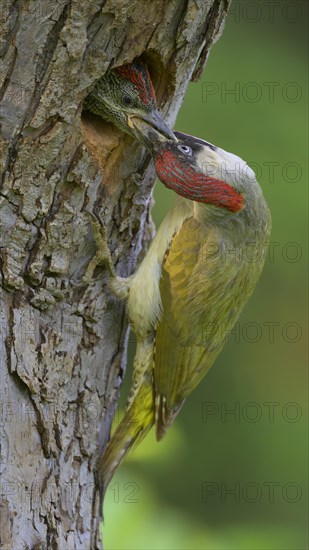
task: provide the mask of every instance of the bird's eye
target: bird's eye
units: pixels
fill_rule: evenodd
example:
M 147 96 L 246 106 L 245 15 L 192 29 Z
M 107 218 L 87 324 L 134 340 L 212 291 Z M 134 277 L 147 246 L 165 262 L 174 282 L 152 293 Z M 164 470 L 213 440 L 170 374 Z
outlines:
M 187 155 L 191 155 L 192 154 L 192 150 L 189 146 L 183 145 L 178 145 L 178 148 L 179 150 Z
M 133 102 L 132 98 L 128 95 L 124 95 L 122 98 L 122 101 L 124 105 L 129 106 L 133 104 Z

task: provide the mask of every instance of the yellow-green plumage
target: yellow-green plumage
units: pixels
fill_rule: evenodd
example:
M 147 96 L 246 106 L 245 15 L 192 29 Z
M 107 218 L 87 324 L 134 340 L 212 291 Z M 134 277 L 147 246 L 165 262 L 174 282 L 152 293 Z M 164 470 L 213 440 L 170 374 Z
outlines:
M 136 274 L 128 280 L 120 282 L 129 288 L 128 313 L 137 335 L 138 344 L 134 363 L 133 388 L 124 417 L 113 434 L 100 463 L 101 484 L 106 488 L 114 472 L 132 446 L 141 440 L 156 423 L 156 438 L 160 440 L 180 409 L 187 396 L 191 393 L 208 371 L 225 342 L 226 332 L 232 328 L 255 286 L 264 263 L 264 246 L 257 261 L 248 262 L 246 256 L 238 261 L 225 255 L 225 251 L 236 246 L 230 226 L 219 228 L 195 220 L 193 202 L 179 200 L 162 224 L 148 252 Z M 261 246 L 268 233 L 269 225 L 263 220 L 260 230 Z M 153 276 L 156 266 L 162 262 L 159 276 Z M 248 231 L 248 243 L 252 236 Z M 160 313 L 158 318 L 158 300 Z M 245 241 L 241 244 L 246 249 Z
M 133 369 L 133 382 L 124 417 L 116 428 L 99 462 L 98 475 L 103 495 L 114 472 L 132 446 L 141 440 L 155 423 L 157 440 L 161 439 L 176 416 L 185 400 L 205 375 L 224 345 L 227 332 L 232 328 L 255 286 L 264 264 L 265 252 L 270 230 L 270 215 L 261 190 L 252 171 L 242 159 L 198 138 L 171 131 L 161 118 L 156 107 L 155 95 L 147 67 L 139 60 L 106 73 L 86 100 L 86 107 L 143 142 L 153 155 L 158 176 L 166 186 L 182 196 L 167 215 L 138 270 L 128 280 L 116 277 L 112 263 L 108 260 L 112 289 L 119 298 L 125 300 L 130 324 L 136 335 L 137 347 Z M 90 263 L 89 272 L 93 272 L 97 259 L 108 258 L 107 244 L 102 242 L 102 253 L 97 253 Z M 247 256 L 253 242 L 256 248 L 255 257 Z M 95 229 L 94 234 L 101 233 Z
M 191 215 L 191 207 L 183 200 L 177 202 L 163 222 L 148 252 L 136 273 L 127 279 L 116 278 L 111 280 L 111 287 L 115 294 L 122 299 L 126 299 L 128 317 L 137 337 L 137 345 L 133 368 L 133 381 L 124 416 L 115 430 L 99 462 L 98 469 L 98 475 L 103 495 L 115 471 L 133 445 L 141 441 L 146 435 L 155 422 L 154 364 L 155 358 L 155 329 L 158 320 L 162 315 L 160 296 L 160 286 L 161 266 L 164 261 L 168 247 L 177 231 L 186 217 Z
M 156 151 L 173 152 L 169 167 L 161 163 L 161 180 L 176 186 L 175 191 L 185 181 L 190 192 L 190 182 L 185 179 L 187 164 L 191 167 L 191 176 L 197 173 L 199 183 L 206 193 L 209 180 L 202 174 L 202 167 L 209 162 L 229 171 L 224 175 L 228 185 L 220 180 L 215 180 L 214 192 L 223 190 L 225 202 L 229 197 L 229 189 L 232 189 L 230 197 L 240 199 L 235 210 L 182 198 L 177 201 L 163 222 L 138 270 L 128 279 L 115 278 L 110 285 L 118 296 L 126 298 L 128 318 L 137 338 L 137 349 L 134 363 L 133 386 L 124 417 L 113 434 L 100 461 L 99 470 L 101 485 L 105 490 L 114 472 L 131 447 L 143 438 L 154 424 L 158 441 L 162 438 L 188 396 L 196 387 L 212 365 L 225 342 L 227 333 L 233 326 L 258 281 L 264 263 L 271 222 L 269 211 L 261 190 L 252 171 L 240 158 L 195 138 L 177 133 L 178 144 L 158 137 Z M 192 145 L 191 157 L 186 164 L 182 147 Z M 236 167 L 240 163 L 241 175 L 236 177 Z M 174 179 L 169 179 L 171 169 Z M 252 256 L 252 244 L 255 252 Z
M 156 406 L 156 437 L 160 439 L 178 411 L 184 400 L 193 390 L 205 375 L 223 346 L 226 332 L 232 328 L 240 312 L 253 290 L 262 268 L 263 258 L 258 263 L 224 261 L 222 248 L 218 244 L 223 235 L 216 230 L 201 224 L 192 217 L 185 221 L 173 240 L 162 270 L 160 289 L 163 315 L 156 329 L 154 379 Z M 233 247 L 233 240 L 227 234 L 224 246 Z
M 112 438 L 108 444 L 103 456 L 101 456 L 98 468 L 101 489 L 104 497 L 105 491 L 112 477 L 114 472 L 132 446 L 134 444 L 141 441 L 147 434 L 154 422 L 153 401 L 153 396 L 152 373 L 150 368 L 144 379 L 144 383 L 140 386 L 135 396 L 135 398 L 127 408 L 124 416 L 115 431 Z

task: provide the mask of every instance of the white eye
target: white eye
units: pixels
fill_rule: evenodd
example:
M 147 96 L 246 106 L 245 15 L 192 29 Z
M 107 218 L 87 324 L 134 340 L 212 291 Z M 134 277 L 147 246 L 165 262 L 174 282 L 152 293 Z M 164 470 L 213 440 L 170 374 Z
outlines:
M 192 154 L 192 150 L 189 146 L 183 145 L 178 145 L 178 149 L 182 152 L 187 155 L 191 155 Z

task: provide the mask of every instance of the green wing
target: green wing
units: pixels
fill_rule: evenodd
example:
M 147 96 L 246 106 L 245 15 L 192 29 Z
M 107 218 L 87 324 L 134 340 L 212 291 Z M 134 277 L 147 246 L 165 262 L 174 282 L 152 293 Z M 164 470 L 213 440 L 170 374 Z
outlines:
M 174 237 L 165 259 L 160 286 L 163 314 L 156 331 L 154 374 L 156 421 L 156 437 L 160 440 L 180 409 L 185 399 L 198 384 L 213 363 L 225 341 L 225 334 L 234 324 L 242 307 L 255 286 L 257 276 L 252 277 L 252 271 L 234 261 L 224 261 L 219 232 L 207 229 L 194 219 L 187 219 Z

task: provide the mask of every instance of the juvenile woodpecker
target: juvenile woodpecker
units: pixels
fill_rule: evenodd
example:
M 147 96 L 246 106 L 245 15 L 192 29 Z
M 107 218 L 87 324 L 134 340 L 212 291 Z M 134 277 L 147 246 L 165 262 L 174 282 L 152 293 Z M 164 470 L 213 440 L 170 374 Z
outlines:
M 148 124 L 170 139 L 175 140 L 174 134 L 160 116 L 157 109 L 155 92 L 153 86 L 147 67 L 142 61 L 137 60 L 132 63 L 118 67 L 113 70 L 108 70 L 104 75 L 97 83 L 94 89 L 84 101 L 84 107 L 90 111 L 113 123 L 124 132 L 131 134 L 135 137 L 139 137 L 138 133 L 130 121 L 133 116 Z
M 270 213 L 254 173 L 242 159 L 218 147 L 195 137 L 176 132 L 177 142 L 165 138 L 140 120 L 133 117 L 132 121 L 140 137 L 152 152 L 157 174 L 161 182 L 181 196 L 163 221 L 145 257 L 134 275 L 126 279 L 112 277 L 111 286 L 116 295 L 126 300 L 128 318 L 137 338 L 137 348 L 134 362 L 133 385 L 124 416 L 111 438 L 100 461 L 98 470 L 100 482 L 104 492 L 115 470 L 134 443 L 141 440 L 154 424 L 157 440 L 161 439 L 181 408 L 185 400 L 206 374 L 224 345 L 226 335 L 232 328 L 259 279 L 263 267 L 271 223 Z M 101 246 L 102 258 L 110 262 L 106 242 L 98 237 L 100 230 L 96 226 L 97 245 Z M 112 273 L 114 267 L 109 263 Z

